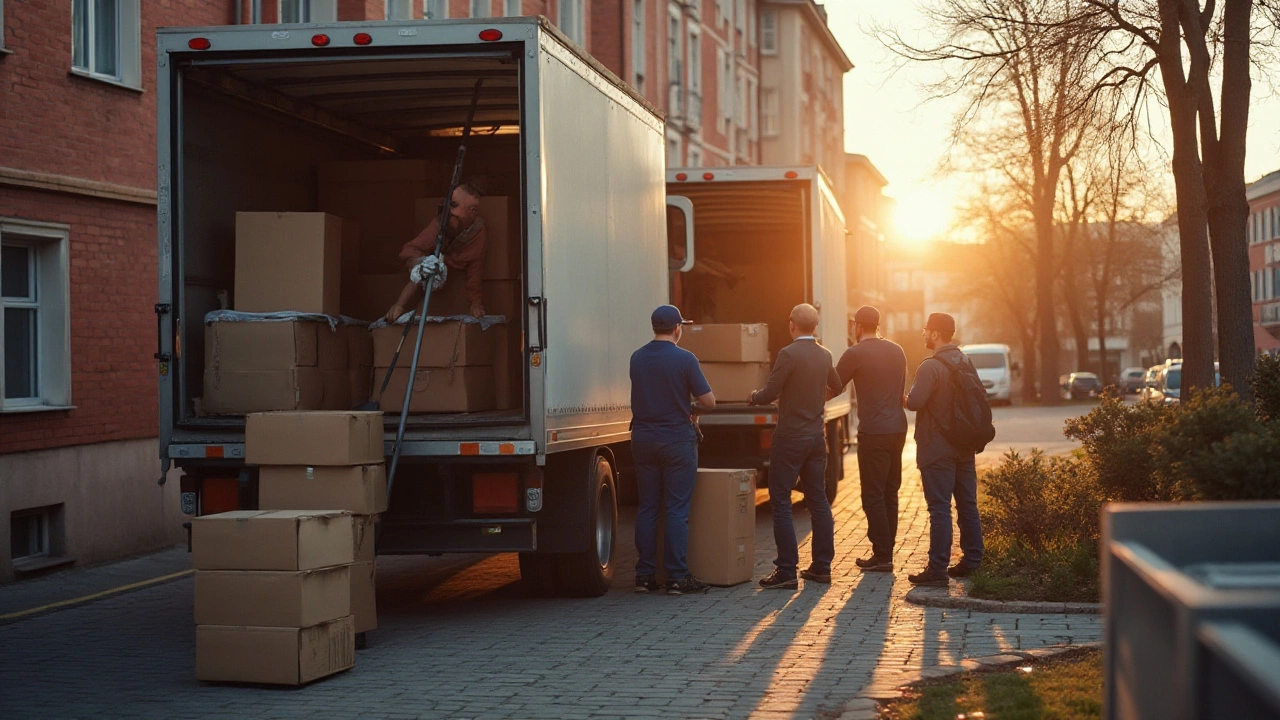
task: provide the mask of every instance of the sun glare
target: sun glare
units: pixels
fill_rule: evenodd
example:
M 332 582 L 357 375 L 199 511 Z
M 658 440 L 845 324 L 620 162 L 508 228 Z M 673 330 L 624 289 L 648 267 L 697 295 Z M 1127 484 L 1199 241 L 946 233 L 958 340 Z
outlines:
M 953 210 L 950 200 L 943 194 L 932 188 L 921 188 L 906 192 L 898 199 L 894 214 L 898 237 L 902 243 L 913 245 L 923 245 L 944 235 L 949 229 L 953 219 Z

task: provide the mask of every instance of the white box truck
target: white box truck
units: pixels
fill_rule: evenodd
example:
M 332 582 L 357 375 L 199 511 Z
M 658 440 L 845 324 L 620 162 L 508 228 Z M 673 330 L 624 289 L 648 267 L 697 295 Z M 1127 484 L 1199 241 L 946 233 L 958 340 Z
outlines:
M 687 198 L 694 219 L 691 239 L 678 211 L 668 226 L 673 261 L 684 260 L 673 283 L 673 300 L 694 323 L 768 324 L 770 360 L 791 341 L 788 331 L 788 315 L 796 304 L 808 302 L 821 313 L 817 336 L 836 361 L 848 346 L 850 310 L 847 306 L 846 225 L 830 183 L 820 168 L 812 166 L 752 167 L 673 168 L 667 171 L 668 196 Z M 768 459 L 778 408 L 719 401 L 715 410 L 702 414 L 699 421 L 705 436 L 698 458 L 702 467 L 757 468 L 761 484 L 767 483 Z M 848 448 L 851 404 L 849 389 L 827 402 L 825 414 L 828 444 L 827 493 L 834 501 L 843 472 L 843 453 Z
M 377 535 L 379 554 L 519 551 L 522 575 L 537 591 L 587 596 L 605 593 L 614 571 L 617 536 L 617 472 L 630 434 L 628 355 L 650 339 L 649 314 L 667 299 L 663 119 L 645 100 L 540 18 L 241 26 L 165 29 L 158 31 L 159 429 L 162 466 L 183 468 L 183 507 L 191 515 L 208 509 L 203 493 L 215 480 L 231 484 L 242 507 L 256 504 L 256 469 L 244 466 L 244 417 L 201 411 L 204 318 L 234 284 L 237 211 L 318 212 L 334 163 L 347 163 L 347 180 L 360 187 L 362 172 L 398 182 L 428 166 L 424 199 L 443 195 L 477 79 L 482 82 L 463 175 L 484 172 L 506 198 L 518 271 L 511 356 L 515 400 L 508 409 L 461 413 L 414 413 L 409 419 L 398 475 Z M 360 281 L 382 290 L 403 288 L 407 275 L 395 254 L 408 233 L 379 238 L 366 226 L 355 244 L 343 234 L 343 296 Z M 398 418 L 386 413 L 388 456 Z M 389 194 L 372 188 L 364 202 L 383 203 Z M 401 169 L 379 174 L 388 162 Z

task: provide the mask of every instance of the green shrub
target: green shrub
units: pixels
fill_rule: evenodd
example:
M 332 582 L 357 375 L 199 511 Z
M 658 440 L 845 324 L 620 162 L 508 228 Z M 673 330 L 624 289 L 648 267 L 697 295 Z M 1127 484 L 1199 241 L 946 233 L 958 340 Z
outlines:
M 1280 357 L 1261 353 L 1256 360 L 1255 373 L 1250 382 L 1253 391 L 1256 413 L 1260 420 L 1267 422 L 1280 420 Z
M 1099 563 L 1098 543 L 1092 540 L 1075 543 L 1057 542 L 1042 551 L 1033 551 L 1013 537 L 989 537 L 982 565 L 974 574 L 967 592 L 970 596 L 1005 601 L 1095 602 L 1099 600 Z
M 982 515 L 987 536 L 1014 538 L 1033 552 L 1042 552 L 1056 543 L 1095 540 L 1098 536 L 1099 512 L 1102 499 L 1089 466 L 1078 456 L 1048 457 L 1038 449 L 1025 456 L 1011 450 L 1005 455 L 1001 464 L 985 473 L 983 483 Z
M 1104 398 L 1097 407 L 1086 415 L 1066 421 L 1064 435 L 1080 442 L 1088 465 L 1105 499 L 1119 501 L 1173 500 L 1170 488 L 1161 485 L 1157 472 L 1157 463 L 1151 452 L 1152 433 L 1169 422 L 1176 410 L 1174 406 L 1145 402 L 1129 405 L 1115 398 Z

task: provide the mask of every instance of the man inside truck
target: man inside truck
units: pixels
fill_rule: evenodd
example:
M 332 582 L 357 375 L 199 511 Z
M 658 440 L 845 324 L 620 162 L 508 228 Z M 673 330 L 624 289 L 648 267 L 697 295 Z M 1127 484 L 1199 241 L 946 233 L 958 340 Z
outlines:
M 482 299 L 483 276 L 488 238 L 483 220 L 480 215 L 481 199 L 485 191 L 485 183 L 481 177 L 470 179 L 456 188 L 452 195 L 448 224 L 444 233 L 443 261 L 446 268 L 466 275 L 466 293 L 472 316 L 479 318 L 485 315 Z M 404 245 L 399 255 L 406 263 L 406 268 L 411 270 L 425 258 L 435 252 L 439 221 L 437 217 L 420 233 Z M 386 313 L 387 322 L 392 323 L 418 304 L 422 290 L 419 284 L 411 281 L 405 286 L 396 302 Z

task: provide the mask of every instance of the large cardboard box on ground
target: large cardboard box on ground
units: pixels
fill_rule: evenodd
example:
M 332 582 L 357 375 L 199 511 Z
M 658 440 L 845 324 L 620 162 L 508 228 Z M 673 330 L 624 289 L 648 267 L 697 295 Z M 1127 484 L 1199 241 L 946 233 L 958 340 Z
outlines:
M 450 369 L 438 368 L 419 368 L 416 373 L 409 411 L 414 412 L 477 412 L 495 409 L 494 375 L 492 366 L 467 366 Z M 386 391 L 381 397 L 380 408 L 385 412 L 399 412 L 402 407 L 405 391 L 409 376 L 409 368 L 403 367 L 394 371 Z M 375 375 L 380 378 L 387 368 L 375 368 Z
M 350 511 L 355 515 L 367 515 L 385 512 L 387 505 L 387 486 L 384 466 L 380 463 L 360 466 L 264 466 L 259 469 L 259 507 L 263 509 L 298 510 L 314 508 L 330 508 Z
M 376 629 L 377 625 L 376 598 L 376 563 L 371 560 L 355 562 L 351 567 L 349 588 L 352 612 L 356 633 L 362 633 Z
M 343 409 L 351 407 L 351 381 L 348 371 L 350 330 L 334 331 L 325 321 L 289 320 L 285 321 L 216 321 L 207 325 L 205 331 L 205 351 L 203 412 L 211 414 L 236 414 L 277 410 L 306 410 Z
M 767 383 L 770 373 L 769 363 L 729 363 L 701 362 L 701 368 L 718 402 L 748 402 L 752 391 L 762 389 Z
M 196 630 L 196 675 L 198 680 L 216 682 L 242 682 L 287 685 L 301 685 L 352 668 L 355 660 L 354 618 L 348 616 L 338 620 L 305 628 L 199 625 Z
M 506 326 L 499 324 L 482 331 L 480 323 L 456 321 L 433 322 L 429 318 L 422 328 L 421 351 L 418 366 L 425 368 L 446 368 L 458 366 L 493 365 L 496 339 Z M 374 349 L 373 356 L 375 367 L 390 367 L 397 346 L 403 336 L 404 326 L 395 325 L 376 329 L 372 331 Z M 415 320 L 395 366 L 408 368 L 412 360 L 413 344 L 417 338 L 417 329 Z
M 198 571 L 195 576 L 195 621 L 197 625 L 260 626 L 303 628 L 339 619 L 353 614 L 350 590 L 352 565 L 342 565 L 334 567 L 299 571 Z
M 755 470 L 699 469 L 690 508 L 688 563 L 691 573 L 709 584 L 727 586 L 752 580 L 754 570 L 755 496 Z
M 306 465 L 313 466 L 336 465 L 363 465 L 383 462 L 383 414 L 378 411 L 334 411 L 330 412 L 274 412 L 249 414 L 246 418 L 245 462 L 254 465 Z
M 192 522 L 192 564 L 196 570 L 257 570 L 286 571 L 309 570 L 349 564 L 354 560 L 353 520 L 350 512 L 343 510 L 252 510 L 228 512 L 194 518 Z
M 769 361 L 768 325 L 762 324 L 705 324 L 688 326 L 683 331 L 680 346 L 692 353 L 703 363 L 756 363 Z
M 510 198 L 503 196 L 487 196 L 482 198 L 480 214 L 485 224 L 487 241 L 484 279 L 505 280 L 518 278 L 521 259 L 519 224 L 512 225 L 512 206 Z M 442 197 L 420 199 L 415 202 L 415 224 L 419 232 L 439 217 Z
M 239 212 L 236 216 L 236 240 L 234 309 L 245 312 L 296 311 L 340 315 L 342 217 L 324 213 Z

